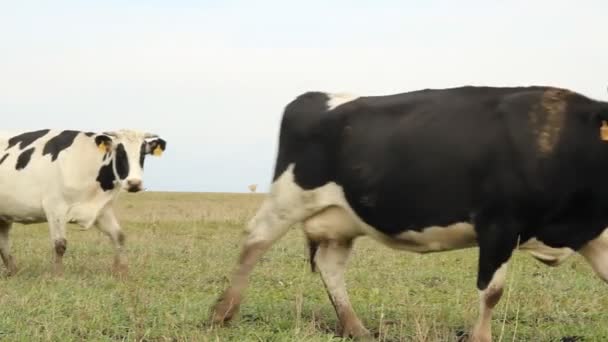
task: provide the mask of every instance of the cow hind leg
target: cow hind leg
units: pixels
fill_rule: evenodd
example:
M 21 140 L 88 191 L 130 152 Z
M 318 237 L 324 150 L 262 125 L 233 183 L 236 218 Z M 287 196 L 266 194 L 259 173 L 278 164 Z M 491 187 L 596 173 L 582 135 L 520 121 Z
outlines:
M 3 262 L 7 269 L 9 276 L 13 275 L 17 272 L 17 268 L 10 250 L 10 244 L 9 233 L 12 226 L 12 222 L 0 221 L 0 256 Z
M 352 240 L 343 241 L 332 240 L 321 242 L 315 256 L 315 263 L 320 273 L 328 295 L 331 302 L 335 310 L 341 325 L 341 335 L 344 337 L 370 337 L 370 333 L 364 326 L 352 308 L 346 288 L 344 276 L 349 255 L 352 248 Z
M 603 280 L 608 284 L 608 231 L 606 231 L 598 237 L 593 240 L 589 242 L 580 249 L 579 252 L 587 261 L 592 267 L 596 274 Z
M 212 315 L 211 320 L 213 324 L 220 324 L 231 320 L 238 311 L 242 298 L 242 294 L 248 284 L 248 278 L 258 260 L 260 259 L 271 246 L 285 234 L 292 225 L 298 222 L 299 217 L 290 211 L 289 207 L 280 207 L 273 198 L 269 198 L 263 204 L 261 208 L 249 223 L 247 229 L 248 232 L 243 244 L 236 268 L 233 272 L 230 285 L 219 298 L 212 309 Z
M 477 286 L 479 290 L 480 300 L 480 309 L 479 316 L 471 335 L 468 341 L 475 342 L 492 342 L 491 326 L 492 316 L 492 311 L 499 301 L 502 295 L 505 281 L 508 261 L 516 247 L 518 234 L 516 228 L 513 224 L 489 224 L 485 225 L 478 225 L 479 259 Z
M 230 285 L 222 294 L 212 309 L 211 320 L 214 325 L 231 320 L 238 310 L 242 299 L 242 294 L 248 284 L 248 278 L 257 262 L 269 248 L 287 232 L 290 227 L 323 209 L 318 197 L 317 189 L 311 190 L 304 190 L 296 183 L 293 172 L 294 166 L 290 165 L 272 185 L 269 197 L 265 199 L 261 207 L 249 223 L 247 227 L 247 233 L 236 268 L 233 272 Z

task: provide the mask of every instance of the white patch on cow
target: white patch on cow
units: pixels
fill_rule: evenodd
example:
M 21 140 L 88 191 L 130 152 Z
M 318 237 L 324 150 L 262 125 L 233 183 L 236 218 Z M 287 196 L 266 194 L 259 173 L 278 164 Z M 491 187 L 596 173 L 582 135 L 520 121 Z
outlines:
M 571 249 L 566 247 L 562 248 L 555 248 L 548 246 L 537 239 L 536 238 L 532 238 L 519 246 L 519 250 L 527 252 L 537 259 L 545 263 L 550 265 L 557 266 L 570 256 L 576 252 Z
M 271 186 L 269 196 L 265 199 L 260 208 L 249 222 L 247 226 L 247 231 L 249 234 L 246 244 L 250 244 L 272 242 L 279 238 L 286 232 L 290 225 L 300 221 L 304 219 L 316 210 L 314 208 L 310 208 L 306 201 L 305 191 L 295 183 L 293 171 L 294 165 L 292 164 L 287 169 Z
M 473 224 L 462 222 L 443 227 L 436 226 L 425 228 L 419 231 L 412 230 L 401 233 L 396 237 L 397 243 L 396 247 L 407 250 L 420 253 L 425 253 L 459 249 L 473 247 L 477 245 L 476 239 L 476 235 Z
M 354 100 L 360 97 L 352 94 L 342 93 L 327 93 L 329 94 L 325 94 L 330 98 L 327 102 L 328 111 L 330 111 L 343 104 Z

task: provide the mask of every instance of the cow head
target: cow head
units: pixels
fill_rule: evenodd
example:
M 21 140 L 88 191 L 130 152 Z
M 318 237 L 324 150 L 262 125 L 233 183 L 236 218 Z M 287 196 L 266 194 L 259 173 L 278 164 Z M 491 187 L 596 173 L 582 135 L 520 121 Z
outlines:
M 119 184 L 122 189 L 131 192 L 138 192 L 143 190 L 143 172 L 145 157 L 149 154 L 160 156 L 166 147 L 166 141 L 160 138 L 156 134 L 146 133 L 128 130 L 121 130 L 113 132 L 105 132 L 101 135 L 97 136 L 96 141 L 99 148 L 106 150 L 108 156 L 111 160 L 108 166 L 112 168 L 114 182 Z

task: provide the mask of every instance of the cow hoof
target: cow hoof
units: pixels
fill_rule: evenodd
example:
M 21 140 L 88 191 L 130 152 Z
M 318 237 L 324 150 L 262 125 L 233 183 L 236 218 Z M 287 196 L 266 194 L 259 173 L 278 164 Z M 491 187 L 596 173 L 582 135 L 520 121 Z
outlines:
M 53 267 L 52 276 L 58 278 L 62 278 L 64 275 L 64 270 L 63 265 L 57 264 Z
M 120 279 L 123 279 L 127 277 L 128 275 L 128 266 L 123 264 L 115 264 L 112 268 L 112 274 Z
M 482 334 L 471 334 L 466 338 L 459 341 L 468 342 L 492 342 L 492 340 L 491 336 L 487 336 Z
M 17 274 L 18 273 L 18 269 L 17 267 L 13 265 L 14 266 L 9 267 L 6 274 L 9 277 L 11 277 Z
M 351 338 L 356 341 L 374 341 L 373 335 L 361 324 L 353 324 L 342 329 L 341 336 L 345 338 Z
M 227 291 L 224 296 L 220 297 L 214 306 L 212 312 L 211 323 L 214 325 L 222 325 L 227 322 L 228 322 L 235 316 L 239 309 L 240 304 L 240 300 L 239 296 L 230 293 L 230 291 Z

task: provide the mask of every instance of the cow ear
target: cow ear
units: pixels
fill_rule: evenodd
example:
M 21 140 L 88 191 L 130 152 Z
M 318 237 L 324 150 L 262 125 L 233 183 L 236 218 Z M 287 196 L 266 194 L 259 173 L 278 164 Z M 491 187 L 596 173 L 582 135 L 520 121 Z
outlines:
M 95 137 L 95 143 L 99 149 L 102 153 L 106 153 L 110 151 L 112 148 L 112 140 L 113 139 L 108 136 L 104 135 L 99 135 Z
M 147 148 L 146 150 L 148 154 L 151 154 L 155 156 L 161 156 L 164 151 L 166 148 L 166 141 L 160 138 L 155 139 L 147 142 Z

